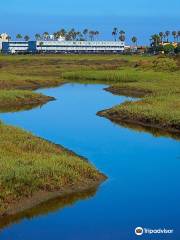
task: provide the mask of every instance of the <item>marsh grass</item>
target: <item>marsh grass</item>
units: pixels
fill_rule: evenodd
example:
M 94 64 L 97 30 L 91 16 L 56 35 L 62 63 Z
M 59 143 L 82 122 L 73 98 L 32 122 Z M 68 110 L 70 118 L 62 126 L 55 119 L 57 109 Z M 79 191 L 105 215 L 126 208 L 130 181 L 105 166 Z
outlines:
M 26 90 L 0 90 L 0 112 L 4 112 L 15 111 L 19 110 L 30 109 L 33 107 L 35 107 L 43 104 L 49 101 L 54 100 L 54 98 L 30 91 Z
M 103 176 L 88 162 L 80 157 L 77 156 L 58 146 L 36 137 L 29 133 L 27 133 L 20 129 L 5 125 L 1 123 L 0 126 L 0 200 L 0 213 L 7 209 L 10 203 L 16 202 L 23 197 L 30 197 L 35 193 L 39 191 L 53 191 L 66 189 L 69 186 L 73 185 L 77 187 L 83 184 L 88 186 L 89 183 L 103 179 Z
M 172 72 L 160 69 L 154 69 L 152 64 L 156 59 L 156 57 L 107 55 L 51 55 L 25 56 L 4 56 L 0 55 L 0 111 L 9 105 L 16 111 L 16 105 L 25 105 L 29 103 L 48 101 L 47 97 L 31 91 L 38 88 L 54 86 L 69 81 L 84 82 L 105 83 L 109 84 L 115 88 L 120 95 L 123 88 L 127 94 L 130 89 L 132 95 L 133 92 L 144 92 L 144 96 L 148 91 L 148 96 L 143 97 L 141 100 L 134 102 L 127 102 L 112 109 L 104 112 L 106 116 L 116 113 L 117 117 L 125 115 L 132 119 L 154 123 L 159 123 L 162 127 L 170 126 L 180 130 L 180 74 L 179 61 L 177 58 L 177 69 Z M 60 147 L 38 138 L 17 128 L 7 126 L 1 123 L 0 130 L 0 213 L 7 209 L 11 203 L 15 203 L 23 197 L 31 197 L 36 191 L 54 191 L 71 186 L 77 187 L 82 184 L 87 185 L 91 182 L 97 181 L 105 178 L 95 168 L 82 158 L 71 153 Z
M 109 70 L 104 70 L 102 71 L 81 71 L 67 72 L 63 74 L 62 73 L 62 78 L 75 81 L 82 80 L 94 80 L 100 82 L 104 82 L 109 83 L 113 82 L 114 85 L 114 83 L 125 82 L 135 82 L 137 77 L 136 74 L 132 74 L 131 72 L 125 71 L 113 70 L 115 71 Z
M 125 115 L 126 118 L 133 119 L 136 121 L 154 125 L 158 125 L 163 128 L 173 128 L 180 131 L 180 70 L 177 59 L 175 60 L 171 58 L 161 57 L 147 58 L 141 57 L 137 58 L 132 57 L 133 61 L 129 61 L 129 66 L 119 66 L 119 68 L 115 70 L 104 70 L 72 71 L 63 73 L 62 77 L 67 80 L 74 81 L 91 81 L 110 84 L 112 92 L 121 94 L 121 93 L 138 97 L 144 97 L 141 101 L 129 102 L 115 107 L 107 111 L 104 111 L 104 115 L 111 118 L 113 114 L 113 120 L 119 116 Z
M 158 125 L 163 128 L 169 128 L 180 129 L 180 95 L 178 94 L 168 94 L 166 95 L 160 95 L 148 96 L 139 101 L 132 102 L 130 101 L 124 103 L 120 105 L 116 106 L 112 109 L 107 111 L 107 114 L 113 115 L 114 114 L 117 116 L 123 116 L 129 119 L 136 121 L 141 121 L 146 124 L 153 125 Z
M 97 83 L 106 83 L 111 85 L 120 89 L 123 88 L 129 89 L 149 91 L 153 93 L 162 93 L 166 94 L 167 93 L 180 93 L 180 70 L 173 72 L 159 72 L 151 70 L 145 70 L 134 68 L 125 67 L 127 68 L 123 68 L 116 70 L 94 71 L 76 71 L 66 72 L 61 75 L 65 80 L 74 81 L 80 81 L 82 82 L 89 81 Z
M 4 56 L 0 55 L 0 89 L 9 90 L 19 89 L 23 90 L 26 89 L 31 90 L 43 87 L 55 86 L 62 83 L 69 81 L 81 82 L 102 83 L 110 84 L 115 89 L 117 93 L 121 94 L 122 90 L 124 94 L 129 91 L 133 96 L 133 90 L 136 96 L 140 96 L 152 94 L 152 102 L 154 98 L 155 104 L 151 104 L 151 111 L 153 114 L 156 103 L 158 105 L 159 113 L 165 111 L 169 104 L 168 101 L 171 101 L 172 109 L 169 110 L 170 119 L 173 118 L 176 104 L 179 98 L 180 90 L 180 73 L 179 56 L 174 59 L 160 56 L 136 56 L 102 55 L 57 55 L 11 56 Z M 13 102 L 14 97 L 17 101 L 14 102 L 27 102 L 35 98 L 35 94 L 31 93 L 26 94 L 22 91 L 17 91 L 16 93 L 12 91 L 4 93 L 0 91 L 0 103 Z M 154 97 L 155 95 L 164 96 L 168 95 L 167 101 Z M 43 96 L 37 96 L 36 99 L 40 98 L 43 102 Z M 133 108 L 135 108 L 135 103 L 133 103 Z M 159 106 L 163 106 L 161 110 Z M 161 113 L 158 117 L 162 117 Z M 146 104 L 146 101 L 141 100 Z

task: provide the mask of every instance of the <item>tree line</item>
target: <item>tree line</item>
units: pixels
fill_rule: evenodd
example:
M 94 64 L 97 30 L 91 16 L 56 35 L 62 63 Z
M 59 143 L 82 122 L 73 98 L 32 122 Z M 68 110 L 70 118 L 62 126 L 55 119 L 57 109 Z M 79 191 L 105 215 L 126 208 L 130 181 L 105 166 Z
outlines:
M 54 40 L 58 40 L 59 38 L 63 38 L 67 41 L 82 41 L 91 40 L 89 41 L 97 40 L 100 33 L 99 31 L 95 30 L 91 30 L 85 29 L 81 32 L 82 31 L 78 31 L 73 28 L 72 29 L 68 31 L 64 29 L 60 29 L 60 30 L 52 34 L 52 35 L 47 32 L 45 32 L 42 34 L 36 33 L 34 37 L 37 41 L 47 41 L 52 39 L 52 36 Z M 17 40 L 22 40 L 29 41 L 30 39 L 31 38 L 27 35 L 23 37 L 21 34 L 17 34 L 16 37 Z
M 170 38 L 172 35 L 174 42 L 175 43 L 179 43 L 180 35 L 180 31 L 175 31 L 169 32 L 171 31 L 168 31 L 164 32 L 160 32 L 159 34 L 155 34 L 151 36 L 150 43 L 150 45 L 154 45 L 157 46 L 161 43 L 168 43 L 170 42 Z
M 179 53 L 180 51 L 180 31 L 171 31 L 173 32 L 166 30 L 168 31 L 162 32 L 161 32 L 158 34 L 153 34 L 150 39 L 150 49 L 155 52 L 160 52 L 164 51 L 166 53 Z
M 96 30 L 91 30 L 87 29 L 87 28 L 82 31 L 78 31 L 73 28 L 70 30 L 69 31 L 63 28 L 58 31 L 53 33 L 54 34 L 50 34 L 47 32 L 42 33 L 44 34 L 36 33 L 34 36 L 34 38 L 38 41 L 47 41 L 52 39 L 52 36 L 54 40 L 58 40 L 59 38 L 63 38 L 67 41 L 91 41 L 98 40 L 98 38 L 100 34 L 100 32 Z M 126 37 L 125 32 L 124 30 L 118 30 L 117 26 L 116 28 L 115 26 L 112 31 L 112 36 L 114 39 L 114 41 L 118 41 L 117 40 L 121 41 L 125 41 Z M 22 34 L 18 33 L 16 36 L 16 40 L 28 41 L 30 40 L 30 36 L 28 35 L 23 36 Z M 137 41 L 138 41 L 137 37 L 133 36 L 131 39 L 132 43 L 136 44 L 137 46 Z M 12 39 L 10 38 L 12 37 L 8 36 L 7 39 L 9 41 Z
M 58 31 L 53 33 L 54 34 L 50 34 L 47 32 L 42 33 L 44 34 L 36 33 L 34 36 L 34 38 L 38 41 L 43 41 L 51 40 L 53 36 L 54 41 L 55 40 L 58 40 L 59 38 L 63 38 L 67 41 L 91 41 L 98 40 L 98 38 L 100 34 L 100 32 L 96 30 L 91 30 L 87 29 L 87 28 L 82 31 L 77 31 L 77 30 L 73 28 L 70 30 L 69 31 L 63 28 Z M 125 41 L 125 32 L 122 30 L 119 31 L 118 28 L 114 27 L 112 33 L 112 35 L 114 39 L 114 41 L 120 40 L 121 41 Z M 28 41 L 30 40 L 30 36 L 27 35 L 23 36 L 23 35 L 19 33 L 16 35 L 16 39 L 19 40 L 23 40 Z M 133 36 L 132 40 L 135 44 L 137 42 L 137 38 Z M 11 40 L 11 38 L 12 37 L 8 36 L 8 40 Z

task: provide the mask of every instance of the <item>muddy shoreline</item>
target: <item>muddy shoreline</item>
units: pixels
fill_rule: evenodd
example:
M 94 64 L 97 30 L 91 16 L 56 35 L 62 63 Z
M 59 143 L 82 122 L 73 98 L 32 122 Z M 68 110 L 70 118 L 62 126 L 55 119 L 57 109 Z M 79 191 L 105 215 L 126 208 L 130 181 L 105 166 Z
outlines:
M 24 110 L 28 110 L 36 107 L 41 106 L 51 101 L 57 100 L 53 97 L 47 96 L 42 95 L 42 97 L 38 99 L 34 99 L 33 101 L 33 99 L 30 101 L 26 101 L 26 99 L 25 99 L 21 102 L 16 102 L 13 104 L 11 104 L 5 103 L 6 104 L 0 103 L 0 112 L 14 112 Z
M 145 119 L 140 116 L 137 118 L 133 118 L 127 114 L 126 114 L 122 111 L 123 112 L 119 111 L 117 112 L 112 109 L 108 109 L 106 110 L 100 111 L 96 114 L 101 117 L 105 117 L 113 122 L 114 122 L 121 125 L 121 124 L 125 123 L 127 124 L 131 124 L 139 126 L 152 128 L 164 131 L 164 132 L 169 133 L 175 134 L 178 136 L 180 136 L 180 126 L 175 126 L 177 125 L 171 126 L 165 123 L 163 124 L 156 122 L 154 122 L 149 119 Z
M 98 112 L 97 115 L 101 117 L 105 117 L 113 122 L 121 125 L 126 124 L 131 124 L 135 126 L 148 127 L 146 128 L 154 129 L 152 128 L 159 130 L 163 132 L 177 135 L 178 139 L 180 136 L 180 126 L 174 125 L 169 125 L 165 123 L 154 122 L 149 119 L 144 119 L 144 118 L 140 116 L 137 118 L 135 118 L 131 116 L 123 111 L 114 111 L 113 106 L 112 108 L 103 110 Z M 110 92 L 115 95 L 121 95 L 129 97 L 140 98 L 142 98 L 146 96 L 151 94 L 152 92 L 147 90 L 131 88 L 114 86 L 110 86 L 106 88 L 103 89 L 106 91 Z
M 45 204 L 47 202 L 53 199 L 61 197 L 67 197 L 73 194 L 77 194 L 86 191 L 90 190 L 93 188 L 97 188 L 108 178 L 104 175 L 102 173 L 98 180 L 94 180 L 90 181 L 87 183 L 83 183 L 77 186 L 73 185 L 66 188 L 63 188 L 59 190 L 51 192 L 47 191 L 39 191 L 31 196 L 32 197 L 26 197 L 21 199 L 17 202 L 10 205 L 8 209 L 4 212 L 0 213 L 0 222 L 5 220 L 5 218 L 13 217 L 14 216 L 18 214 L 20 214 L 34 208 L 43 203 Z
M 115 95 L 121 95 L 129 97 L 139 98 L 143 98 L 143 97 L 151 94 L 152 92 L 148 90 L 146 90 L 134 88 L 114 86 L 110 86 L 106 88 L 103 89 L 106 91 L 110 92 Z
M 80 201 L 88 199 L 94 197 L 99 188 L 99 184 L 98 186 L 90 188 L 89 189 L 74 193 L 65 195 L 66 196 L 61 196 L 53 198 L 45 202 L 40 203 L 39 205 L 35 205 L 34 207 L 24 211 L 18 213 L 13 215 L 5 216 L 4 217 L 0 219 L 0 229 L 6 228 L 8 226 L 14 223 L 17 223 L 24 219 L 31 219 L 35 217 L 46 215 L 53 212 L 60 211 L 65 207 L 71 206 L 77 202 L 78 201 Z

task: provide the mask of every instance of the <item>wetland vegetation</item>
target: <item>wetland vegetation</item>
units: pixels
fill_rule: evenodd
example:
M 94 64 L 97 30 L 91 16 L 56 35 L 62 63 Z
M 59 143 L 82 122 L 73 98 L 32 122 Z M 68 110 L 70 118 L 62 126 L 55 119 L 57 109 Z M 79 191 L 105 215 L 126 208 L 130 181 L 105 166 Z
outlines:
M 115 94 L 134 96 L 142 99 L 133 102 L 130 101 L 101 112 L 99 114 L 119 123 L 124 122 L 129 122 L 141 125 L 154 127 L 173 132 L 180 133 L 180 57 L 148 56 L 99 55 L 64 55 L 4 56 L 0 55 L 0 112 L 24 109 L 25 106 L 32 107 L 43 104 L 50 100 L 54 100 L 49 96 L 45 96 L 33 91 L 38 88 L 51 87 L 63 84 L 67 82 L 100 83 L 105 83 L 111 86 L 107 89 Z M 0 146 L 0 215 L 12 213 L 17 203 L 34 196 L 38 193 L 42 194 L 47 193 L 45 199 L 49 199 L 49 194 L 54 192 L 63 194 L 84 189 L 93 185 L 97 185 L 106 178 L 106 177 L 95 169 L 89 162 L 59 146 L 36 137 L 31 134 L 17 128 L 5 125 L 1 122 L 0 129 L 1 135 Z M 39 196 L 34 203 L 39 201 Z

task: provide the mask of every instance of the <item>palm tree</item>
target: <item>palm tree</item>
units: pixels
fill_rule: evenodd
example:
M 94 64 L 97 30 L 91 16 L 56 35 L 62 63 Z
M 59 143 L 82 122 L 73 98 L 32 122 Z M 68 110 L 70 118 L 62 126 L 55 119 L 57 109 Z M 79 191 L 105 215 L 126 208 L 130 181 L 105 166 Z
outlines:
M 59 37 L 59 33 L 57 32 L 56 32 L 54 33 L 53 34 L 54 38 L 56 41 Z
M 36 33 L 35 36 L 35 38 L 37 41 L 41 39 L 41 35 L 38 33 Z
M 125 40 L 125 35 L 120 35 L 119 38 L 120 41 L 124 42 Z
M 48 40 L 49 36 L 49 33 L 48 32 L 44 32 L 43 35 L 44 40 Z
M 163 36 L 163 40 L 165 43 L 166 39 L 166 33 L 164 33 Z
M 72 40 L 71 37 L 71 32 L 69 32 L 71 31 L 67 32 L 65 37 L 66 41 L 68 41 Z
M 122 29 L 119 33 L 120 33 L 119 40 L 121 41 L 125 41 L 125 33 Z
M 90 32 L 89 30 L 89 35 L 90 41 L 93 41 L 94 39 L 95 33 L 92 29 Z
M 68 40 L 73 40 L 74 41 L 76 39 L 77 33 L 73 27 L 68 33 L 67 36 Z
M 112 36 L 114 36 L 114 40 L 117 41 L 118 28 L 116 27 L 114 27 L 112 32 Z
M 41 47 L 41 51 L 42 53 L 42 48 L 44 43 L 42 42 L 40 42 L 39 45 Z
M 160 41 L 160 36 L 157 34 L 155 34 L 151 36 L 151 41 L 152 41 L 151 45 L 154 47 L 157 47 L 159 45 Z
M 131 40 L 137 47 L 137 37 L 133 36 Z
M 95 31 L 94 34 L 97 38 L 98 37 L 100 33 L 99 31 Z
M 83 34 L 85 38 L 85 40 L 87 40 L 87 36 L 89 31 L 88 29 L 84 29 L 83 32 Z
M 17 34 L 16 37 L 16 39 L 20 39 L 18 40 L 22 39 L 22 35 L 21 34 Z
M 177 37 L 178 43 L 179 41 L 180 35 L 180 31 L 178 31 Z
M 64 37 L 66 36 L 66 31 L 63 27 L 58 33 L 59 33 L 59 36 Z
M 125 35 L 125 33 L 122 29 L 119 33 L 121 34 L 119 35 Z
M 172 34 L 174 38 L 174 42 L 176 42 L 177 36 L 177 32 L 175 31 L 173 31 Z
M 163 42 L 163 40 L 164 34 L 165 33 L 161 32 L 159 34 L 161 42 L 162 44 Z
M 75 33 L 75 37 L 76 35 L 75 40 L 78 40 L 78 42 L 81 37 L 81 33 L 82 32 L 78 31 L 76 32 Z
M 7 37 L 8 43 L 11 39 L 11 36 L 8 35 Z
M 165 32 L 166 36 L 167 42 L 169 42 L 169 39 L 170 31 L 167 31 Z
M 79 37 L 79 41 L 85 41 L 83 34 L 80 32 Z
M 25 41 L 29 41 L 30 39 L 31 38 L 27 35 L 25 35 L 24 38 Z

